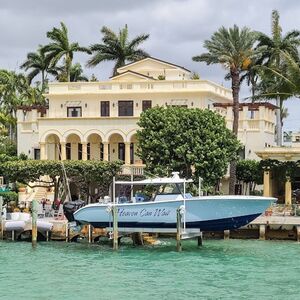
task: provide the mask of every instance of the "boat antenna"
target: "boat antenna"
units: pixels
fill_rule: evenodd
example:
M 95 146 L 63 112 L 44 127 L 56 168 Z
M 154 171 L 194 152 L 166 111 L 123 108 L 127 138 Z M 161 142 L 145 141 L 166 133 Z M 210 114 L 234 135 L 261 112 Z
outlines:
M 198 190 L 199 197 L 201 197 L 201 191 L 202 179 L 203 178 L 199 177 Z
M 62 159 L 60 160 L 62 167 L 63 173 L 65 184 L 67 188 L 68 195 L 69 201 L 73 200 L 71 198 L 71 194 L 70 189 L 69 182 L 66 171 L 64 163 Z M 59 151 L 59 156 L 62 157 L 60 148 L 59 147 L 57 143 L 58 153 Z

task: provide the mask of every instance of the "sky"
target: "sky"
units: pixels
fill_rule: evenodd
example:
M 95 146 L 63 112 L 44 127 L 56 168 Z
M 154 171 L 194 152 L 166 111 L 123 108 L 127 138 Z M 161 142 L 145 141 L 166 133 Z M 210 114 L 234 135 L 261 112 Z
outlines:
M 300 29 L 300 1 L 295 0 L 182 0 L 62 0 L 0 0 L 0 68 L 18 71 L 20 65 L 26 58 L 26 53 L 36 51 L 38 45 L 48 43 L 46 32 L 59 25 L 62 20 L 67 25 L 71 41 L 78 41 L 82 47 L 101 42 L 100 28 L 104 25 L 116 31 L 128 24 L 130 38 L 143 33 L 150 33 L 150 38 L 142 46 L 150 55 L 185 67 L 200 74 L 201 79 L 208 79 L 230 88 L 230 82 L 224 80 L 225 70 L 218 66 L 207 66 L 203 63 L 192 62 L 192 57 L 205 52 L 203 45 L 204 40 L 209 39 L 212 34 L 222 26 L 230 27 L 236 24 L 241 27 L 246 26 L 270 35 L 271 31 L 271 11 L 276 8 L 280 14 L 280 23 L 284 34 L 293 29 Z M 284 130 L 300 130 L 300 99 L 290 99 L 284 104 L 288 108 L 289 116 L 284 125 Z M 111 75 L 113 65 L 109 63 L 103 63 L 94 68 L 85 68 L 84 73 L 88 75 L 95 74 L 99 80 L 106 80 Z M 84 67 L 89 57 L 85 54 L 76 54 L 73 62 L 80 62 Z M 244 86 L 241 93 L 242 98 L 249 96 L 248 88 Z

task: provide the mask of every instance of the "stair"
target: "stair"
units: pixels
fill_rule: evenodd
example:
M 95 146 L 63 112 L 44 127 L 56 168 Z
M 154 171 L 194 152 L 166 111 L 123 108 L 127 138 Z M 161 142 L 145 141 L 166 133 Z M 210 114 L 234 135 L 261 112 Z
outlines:
M 39 188 L 35 188 L 35 192 L 33 196 L 33 200 L 34 199 L 38 201 L 42 200 L 44 197 L 46 200 L 47 196 L 47 189 L 43 187 L 37 187 Z

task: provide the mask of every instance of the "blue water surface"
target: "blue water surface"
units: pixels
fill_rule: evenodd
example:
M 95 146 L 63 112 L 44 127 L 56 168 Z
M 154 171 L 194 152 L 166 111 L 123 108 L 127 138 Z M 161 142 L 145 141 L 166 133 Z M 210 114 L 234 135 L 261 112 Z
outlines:
M 195 241 L 183 241 L 183 252 L 177 254 L 174 240 L 163 240 L 162 244 L 154 246 L 134 247 L 129 243 L 122 246 L 118 252 L 113 252 L 109 245 L 71 243 L 57 242 L 40 242 L 36 249 L 32 249 L 31 244 L 26 242 L 14 242 L 0 241 L 0 299 L 143 299 L 294 299 L 300 299 L 300 243 L 284 241 L 234 240 L 205 240 L 202 247 L 198 248 Z

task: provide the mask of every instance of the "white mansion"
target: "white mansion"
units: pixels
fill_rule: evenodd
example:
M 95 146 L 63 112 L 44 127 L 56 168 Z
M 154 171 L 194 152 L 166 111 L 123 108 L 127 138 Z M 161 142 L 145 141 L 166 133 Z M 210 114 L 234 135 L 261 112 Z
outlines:
M 49 108 L 45 110 L 33 107 L 27 110 L 20 108 L 17 115 L 18 119 L 18 154 L 23 153 L 34 159 L 48 159 L 55 160 L 60 159 L 89 160 L 96 159 L 112 161 L 118 159 L 123 160 L 126 167 L 130 165 L 136 168 L 142 167 L 142 162 L 135 153 L 137 124 L 140 114 L 144 110 L 157 105 L 164 106 L 183 106 L 193 108 L 206 108 L 215 110 L 225 117 L 229 128 L 232 128 L 232 95 L 231 90 L 207 80 L 190 80 L 190 71 L 182 67 L 150 57 L 127 65 L 118 69 L 118 75 L 113 77 L 109 81 L 97 82 L 82 82 L 50 83 L 47 98 L 49 102 Z M 255 151 L 263 150 L 267 146 L 273 145 L 274 137 L 275 107 L 267 103 L 259 103 L 255 104 L 241 104 L 240 109 L 239 138 L 245 145 L 245 158 L 257 158 Z

